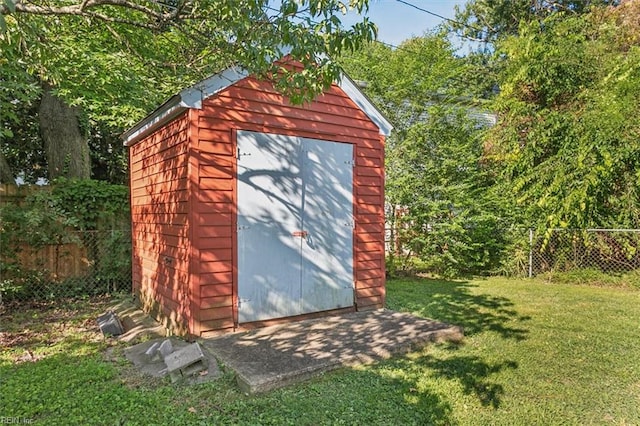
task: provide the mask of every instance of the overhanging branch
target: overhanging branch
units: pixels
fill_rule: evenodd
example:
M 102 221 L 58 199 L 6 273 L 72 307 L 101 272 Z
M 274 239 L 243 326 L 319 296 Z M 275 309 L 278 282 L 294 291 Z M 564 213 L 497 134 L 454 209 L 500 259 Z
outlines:
M 4 15 L 17 14 L 50 15 L 62 16 L 66 15 L 81 16 L 98 19 L 108 22 L 121 23 L 145 28 L 154 29 L 162 26 L 168 22 L 174 21 L 183 16 L 179 15 L 186 9 L 183 7 L 179 7 L 165 13 L 153 9 L 138 3 L 127 0 L 84 0 L 80 3 L 62 6 L 48 5 L 39 5 L 27 3 L 19 0 L 15 4 L 15 11 L 12 12 L 4 3 L 0 4 L 0 14 Z M 119 17 L 111 16 L 98 10 L 105 6 L 113 6 L 121 9 L 140 12 L 149 19 L 147 20 L 124 19 Z

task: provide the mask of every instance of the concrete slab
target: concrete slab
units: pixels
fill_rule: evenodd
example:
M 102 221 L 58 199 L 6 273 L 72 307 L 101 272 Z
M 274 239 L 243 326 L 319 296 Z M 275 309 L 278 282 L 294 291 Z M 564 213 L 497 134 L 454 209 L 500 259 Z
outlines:
M 263 392 L 307 379 L 316 374 L 340 367 L 369 363 L 418 348 L 430 342 L 449 341 L 459 341 L 464 337 L 462 328 L 402 313 L 385 310 L 352 313 L 333 317 L 313 319 L 263 328 L 243 333 L 225 335 L 203 341 L 202 345 L 213 353 L 223 365 L 235 371 L 239 386 L 246 394 Z

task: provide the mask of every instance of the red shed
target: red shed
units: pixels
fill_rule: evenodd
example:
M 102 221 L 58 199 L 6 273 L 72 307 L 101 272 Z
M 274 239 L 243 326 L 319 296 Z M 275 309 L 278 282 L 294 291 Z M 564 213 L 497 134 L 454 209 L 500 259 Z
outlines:
M 129 149 L 133 252 L 133 289 L 143 307 L 176 333 L 200 336 L 319 315 L 383 307 L 385 296 L 384 239 L 384 140 L 391 130 L 390 124 L 346 75 L 310 104 L 293 106 L 267 82 L 257 80 L 240 69 L 230 68 L 178 93 L 122 136 Z

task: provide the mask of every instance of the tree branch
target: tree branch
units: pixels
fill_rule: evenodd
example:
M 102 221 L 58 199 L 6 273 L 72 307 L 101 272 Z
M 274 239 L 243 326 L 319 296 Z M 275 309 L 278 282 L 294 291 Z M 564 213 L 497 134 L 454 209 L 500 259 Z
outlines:
M 80 3 L 64 6 L 45 6 L 33 4 L 28 4 L 18 0 L 15 4 L 15 12 L 11 12 L 4 3 L 0 4 L 0 14 L 7 15 L 14 13 L 18 13 L 38 15 L 55 15 L 59 16 L 68 15 L 81 16 L 100 19 L 107 22 L 120 23 L 151 29 L 161 27 L 164 23 L 176 20 L 184 9 L 183 7 L 177 8 L 170 12 L 162 13 L 137 3 L 127 0 L 84 0 Z M 124 19 L 111 16 L 92 10 L 104 6 L 113 6 L 124 9 L 140 12 L 149 18 L 155 20 L 155 22 L 139 20 Z

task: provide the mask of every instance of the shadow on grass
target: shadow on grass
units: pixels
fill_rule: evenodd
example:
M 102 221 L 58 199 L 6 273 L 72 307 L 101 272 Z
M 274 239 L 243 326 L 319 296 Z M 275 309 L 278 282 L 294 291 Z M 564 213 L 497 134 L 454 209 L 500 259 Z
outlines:
M 513 304 L 508 298 L 479 293 L 473 290 L 479 286 L 465 281 L 452 281 L 421 278 L 388 280 L 387 307 L 393 310 L 410 312 L 416 315 L 464 327 L 464 336 L 471 336 L 486 331 L 494 332 L 504 339 L 520 341 L 527 339 L 528 329 L 522 326 L 531 317 L 520 315 Z M 400 369 L 421 371 L 438 379 L 443 379 L 459 383 L 464 394 L 477 397 L 481 405 L 498 409 L 505 391 L 503 385 L 491 381 L 492 376 L 506 369 L 518 369 L 518 363 L 512 360 L 488 361 L 477 355 L 460 354 L 459 351 L 464 343 L 457 344 L 451 343 L 443 347 L 444 351 L 437 356 L 429 354 L 421 354 L 415 358 L 394 361 Z
M 528 331 L 525 327 L 515 327 L 508 323 L 528 321 L 529 317 L 519 315 L 514 308 L 514 304 L 509 299 L 485 294 L 474 294 L 471 289 L 479 286 L 465 281 L 451 281 L 420 278 L 394 279 L 388 281 L 387 307 L 393 310 L 410 312 L 416 315 L 445 322 L 463 327 L 466 337 L 488 330 L 498 333 L 501 337 L 519 340 L 525 340 Z
M 397 375 L 398 371 L 389 371 L 387 362 L 367 369 L 343 369 L 325 374 L 310 381 L 264 394 L 253 396 L 239 395 L 238 399 L 228 402 L 226 408 L 226 416 L 230 416 L 238 424 L 286 424 L 309 425 L 333 424 L 376 425 L 452 425 L 456 423 L 453 417 L 453 408 L 447 400 L 431 389 L 418 388 L 415 381 Z M 217 423 L 224 423 L 222 414 L 219 419 L 211 418 Z

